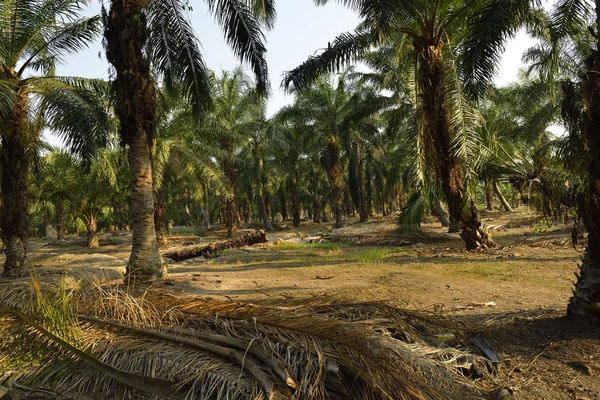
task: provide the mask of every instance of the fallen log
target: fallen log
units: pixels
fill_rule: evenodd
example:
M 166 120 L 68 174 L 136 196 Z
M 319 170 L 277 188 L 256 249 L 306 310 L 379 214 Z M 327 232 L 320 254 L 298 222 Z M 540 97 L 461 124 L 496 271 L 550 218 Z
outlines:
M 260 230 L 245 234 L 239 237 L 206 245 L 201 245 L 187 246 L 169 251 L 162 254 L 162 256 L 177 262 L 183 261 L 188 259 L 202 256 L 206 258 L 214 257 L 219 253 L 227 249 L 244 247 L 260 243 L 266 243 L 268 239 L 264 230 Z

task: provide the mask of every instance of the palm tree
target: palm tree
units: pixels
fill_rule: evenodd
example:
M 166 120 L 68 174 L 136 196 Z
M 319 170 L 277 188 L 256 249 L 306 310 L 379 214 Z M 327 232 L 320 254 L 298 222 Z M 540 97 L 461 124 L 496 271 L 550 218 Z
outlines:
M 159 253 L 154 224 L 154 210 L 152 172 L 152 146 L 157 129 L 154 72 L 160 76 L 169 92 L 180 88 L 191 104 L 196 116 L 210 103 L 210 83 L 202 56 L 191 26 L 184 14 L 188 3 L 183 0 L 168 1 L 160 0 L 112 0 L 109 11 L 105 11 L 105 34 L 107 59 L 114 68 L 115 78 L 113 83 L 115 111 L 120 123 L 120 134 L 122 142 L 129 146 L 129 159 L 131 175 L 133 244 L 130 258 L 127 266 L 126 279 L 134 278 L 140 281 L 152 281 L 166 277 L 166 268 Z M 264 56 L 266 51 L 261 31 L 263 25 L 272 26 L 274 15 L 274 1 L 206 0 L 210 12 L 224 30 L 226 39 L 238 57 L 250 63 L 256 78 L 259 91 L 265 93 L 268 86 L 268 75 Z
M 340 0 L 345 4 L 357 10 L 364 21 L 354 33 L 341 34 L 323 53 L 312 57 L 300 66 L 288 73 L 282 84 L 286 87 L 292 85 L 298 89 L 306 88 L 319 74 L 337 69 L 341 65 L 357 59 L 373 46 L 386 46 L 392 48 L 396 58 L 414 60 L 415 112 L 420 139 L 435 170 L 435 175 L 441 184 L 452 216 L 460 224 L 461 234 L 467 248 L 495 245 L 479 218 L 477 208 L 468 193 L 466 168 L 464 164 L 464 147 L 461 143 L 472 129 L 468 112 L 457 73 L 457 56 L 456 45 L 461 43 L 470 20 L 501 1 L 479 2 L 475 1 L 463 2 L 451 0 L 441 1 L 413 1 L 383 2 L 371 0 L 356 1 Z M 328 0 L 318 0 L 321 5 Z
M 357 143 L 355 139 L 356 128 L 366 123 L 367 118 L 379 111 L 387 105 L 387 98 L 374 92 L 365 93 L 364 88 L 351 81 L 348 76 L 354 71 L 349 70 L 330 80 L 320 79 L 304 90 L 298 91 L 296 104 L 282 109 L 280 113 L 284 117 L 301 119 L 312 128 L 313 134 L 317 134 L 320 148 L 325 149 L 323 156 L 325 169 L 330 182 L 331 190 L 330 204 L 335 215 L 336 227 L 342 227 L 344 216 L 343 201 L 344 186 L 343 177 L 344 173 L 343 160 L 343 154 L 352 152 L 351 147 Z
M 207 195 L 206 190 L 209 186 L 223 193 L 228 193 L 228 189 L 224 182 L 224 178 L 210 157 L 222 156 L 222 152 L 210 144 L 210 138 L 202 136 L 202 131 L 189 105 L 182 98 L 169 96 L 166 92 L 161 97 L 163 101 L 160 114 L 156 140 L 153 149 L 153 176 L 155 211 L 154 220 L 158 244 L 165 247 L 168 243 L 168 211 L 167 204 L 170 199 L 171 189 L 175 180 L 184 178 L 187 190 L 191 193 L 192 197 L 199 200 Z
M 239 166 L 237 156 L 246 143 L 250 132 L 255 128 L 257 116 L 264 107 L 257 87 L 240 67 L 231 72 L 223 71 L 220 78 L 213 74 L 211 78 L 214 101 L 214 106 L 203 125 L 201 130 L 206 137 L 212 137 L 222 152 L 217 158 L 231 189 L 231 194 L 223 193 L 223 219 L 228 231 L 228 236 L 232 235 L 237 229 L 239 217 L 236 200 L 239 194 L 238 184 Z
M 297 100 L 292 106 L 285 107 L 272 117 L 270 129 L 270 138 L 276 162 L 282 171 L 281 187 L 279 191 L 283 192 L 280 202 L 283 210 L 289 194 L 291 202 L 292 225 L 299 228 L 301 220 L 301 211 L 300 192 L 302 184 L 302 171 L 315 170 L 308 179 L 312 184 L 314 197 L 318 197 L 318 180 L 315 176 L 321 169 L 317 162 L 310 162 L 309 154 L 316 153 L 313 148 L 316 141 L 312 128 L 300 114 L 299 110 L 289 111 L 300 105 Z M 313 202 L 313 220 L 317 223 L 320 219 L 319 206 L 321 201 L 317 198 Z M 316 185 L 314 179 L 317 179 Z
M 0 228 L 5 249 L 4 277 L 14 277 L 26 274 L 27 256 L 27 174 L 43 127 L 51 127 L 64 137 L 73 150 L 89 155 L 93 148 L 107 133 L 108 120 L 104 106 L 94 94 L 94 82 L 82 79 L 55 77 L 54 73 L 55 65 L 70 55 L 88 46 L 100 33 L 100 17 L 80 18 L 79 13 L 88 2 L 82 0 L 8 0 L 0 3 L 0 122 L 1 128 L 0 167 L 2 171 L 2 183 Z
M 581 0 L 562 0 L 557 2 L 548 23 L 544 26 L 547 32 L 540 45 L 529 54 L 538 60 L 535 69 L 550 83 L 560 82 L 562 91 L 562 115 L 569 134 L 564 143 L 563 149 L 565 162 L 579 177 L 584 184 L 578 199 L 578 213 L 582 218 L 588 233 L 588 244 L 575 287 L 567 309 L 568 315 L 580 315 L 597 321 L 600 308 L 600 228 L 597 223 L 600 219 L 600 47 L 600 1 L 588 2 Z

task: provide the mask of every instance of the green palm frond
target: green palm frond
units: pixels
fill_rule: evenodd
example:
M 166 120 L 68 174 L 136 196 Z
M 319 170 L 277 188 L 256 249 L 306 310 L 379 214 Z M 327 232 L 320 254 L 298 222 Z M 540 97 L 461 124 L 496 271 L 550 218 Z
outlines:
M 15 82 L 11 79 L 0 79 L 0 118 L 4 118 L 3 119 L 11 113 L 15 107 L 16 101 Z
M 102 31 L 100 16 L 95 16 L 90 18 L 64 24 L 51 32 L 52 36 L 32 48 L 28 48 L 26 53 L 28 57 L 23 63 L 17 73 L 18 76 L 23 76 L 24 72 L 29 68 L 31 63 L 35 62 L 38 57 L 42 57 L 45 59 L 50 59 L 55 62 L 60 61 L 65 57 L 89 47 L 90 44 L 99 37 Z
M 413 193 L 401 211 L 398 217 L 398 225 L 400 233 L 411 233 L 417 231 L 420 227 L 424 213 L 424 201 L 422 195 L 419 193 Z
M 107 85 L 104 81 L 76 78 L 46 77 L 48 78 L 32 78 L 28 79 L 33 94 L 39 97 L 42 101 L 45 119 L 48 125 L 57 135 L 63 139 L 69 148 L 83 159 L 89 161 L 98 148 L 106 146 L 110 135 L 115 129 L 114 123 L 108 111 L 107 92 Z
M 154 66 L 163 76 L 166 89 L 172 94 L 177 91 L 181 91 L 185 99 L 190 102 L 195 115 L 199 116 L 209 108 L 211 102 L 210 93 L 210 84 L 207 74 L 207 69 L 201 53 L 199 44 L 195 36 L 190 21 L 184 16 L 184 0 L 172 0 L 162 1 L 154 0 L 149 2 L 148 10 L 149 18 L 149 32 L 148 45 L 151 59 Z
M 264 42 L 264 35 L 252 9 L 247 3 L 239 0 L 206 0 L 210 11 L 224 30 L 226 40 L 232 48 L 235 54 L 244 61 L 249 63 L 255 76 L 257 89 L 261 94 L 267 93 L 269 89 L 269 80 L 266 59 L 265 60 L 266 48 Z M 260 9 L 263 20 L 266 12 L 274 10 L 271 8 L 261 7 Z
M 286 72 L 281 85 L 284 89 L 288 90 L 292 87 L 297 90 L 302 90 L 308 88 L 318 77 L 328 73 L 340 71 L 343 68 L 359 58 L 362 53 L 371 47 L 372 41 L 370 33 L 365 31 L 356 31 L 340 34 L 319 56 L 312 56 L 300 66 L 291 71 Z
M 486 3 L 484 7 L 471 22 L 467 38 L 461 45 L 461 54 L 463 54 L 463 79 L 467 93 L 472 97 L 481 98 L 489 88 L 504 49 L 505 42 L 516 35 L 518 29 L 524 24 L 531 19 L 537 7 L 541 7 L 540 0 L 491 0 Z
M 251 7 L 253 11 L 255 16 L 260 19 L 261 22 L 264 23 L 267 28 L 272 29 L 274 25 L 276 17 L 276 7 L 275 0 L 247 0 L 247 2 Z

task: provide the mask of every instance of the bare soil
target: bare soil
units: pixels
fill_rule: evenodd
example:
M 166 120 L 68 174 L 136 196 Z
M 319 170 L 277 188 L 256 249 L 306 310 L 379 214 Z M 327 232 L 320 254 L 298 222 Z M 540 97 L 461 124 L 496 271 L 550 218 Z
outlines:
M 366 236 L 387 238 L 396 236 L 394 218 L 385 218 L 362 224 L 348 221 L 347 227 L 335 231 L 327 224 L 308 224 L 296 229 L 280 231 L 269 234 L 270 243 L 226 252 L 214 260 L 194 259 L 169 266 L 170 279 L 159 285 L 179 296 L 191 296 L 280 306 L 318 299 L 333 299 L 343 301 L 384 301 L 399 307 L 430 310 L 486 332 L 491 345 L 502 356 L 503 364 L 493 382 L 481 382 L 482 386 L 491 388 L 500 382 L 513 389 L 517 399 L 600 399 L 600 327 L 564 317 L 582 253 L 570 244 L 570 227 L 566 225 L 551 226 L 541 222 L 525 209 L 512 214 L 489 212 L 481 214 L 499 246 L 493 249 L 467 252 L 457 234 L 448 234 L 433 220 L 423 226 L 423 234 L 399 240 L 398 245 L 365 246 L 348 243 L 308 243 L 301 238 L 328 233 L 343 235 L 346 240 Z M 38 275 L 44 279 L 66 277 L 74 282 L 84 278 L 116 283 L 122 279 L 130 248 L 130 233 L 102 236 L 100 249 L 82 248 L 82 240 L 72 238 L 65 242 L 49 244 L 44 240 L 32 240 L 29 255 Z M 208 243 L 223 239 L 223 231 L 213 231 L 209 237 L 199 238 L 183 230 L 170 238 L 173 247 L 192 240 Z

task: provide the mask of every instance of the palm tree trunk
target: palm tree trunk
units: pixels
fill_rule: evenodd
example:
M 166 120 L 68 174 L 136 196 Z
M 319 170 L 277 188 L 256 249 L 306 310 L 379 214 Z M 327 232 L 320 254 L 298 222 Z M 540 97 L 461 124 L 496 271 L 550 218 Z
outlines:
M 2 190 L 1 195 L 2 203 L 1 224 L 0 228 L 5 249 L 6 261 L 5 259 L 3 276 L 11 278 L 22 276 L 27 273 L 27 247 L 28 243 L 27 230 L 27 223 L 28 217 L 26 195 L 26 182 L 28 170 L 28 162 L 26 156 L 26 150 L 18 138 L 3 136 L 0 154 L 2 169 Z
M 156 111 L 154 83 L 151 77 L 150 66 L 144 53 L 147 25 L 143 10 L 148 1 L 140 0 L 112 0 L 105 31 L 107 59 L 115 69 L 116 77 L 113 85 L 116 96 L 115 103 L 115 112 L 120 122 L 120 135 L 123 142 L 129 145 L 129 152 L 132 228 L 133 233 L 132 250 L 127 266 L 126 279 L 147 282 L 165 278 L 167 274 L 166 266 L 161 257 L 158 246 L 154 224 L 154 203 L 152 185 L 152 145 L 156 130 Z
M 267 211 L 265 201 L 265 197 L 262 193 L 258 195 L 259 204 L 259 208 L 265 231 L 269 232 L 273 231 Z
M 487 209 L 489 211 L 493 211 L 494 207 L 494 189 L 493 185 L 489 182 L 486 182 L 485 189 L 485 193 Z
M 250 201 L 248 198 L 247 194 L 244 194 L 241 201 L 242 201 L 243 217 L 245 224 L 249 224 L 250 220 Z
M 464 240 L 467 249 L 494 246 L 491 236 L 479 219 L 479 214 L 474 202 L 469 199 L 465 185 L 465 178 L 461 160 L 456 157 L 451 147 L 451 137 L 445 85 L 443 75 L 442 42 L 435 45 L 428 44 L 421 46 L 415 44 L 421 56 L 418 76 L 421 93 L 422 108 L 418 120 L 423 136 L 424 148 L 431 149 L 435 153 L 430 156 L 430 163 L 435 166 L 437 176 L 441 183 L 448 204 L 449 212 L 459 224 L 461 238 Z
M 583 218 L 588 234 L 588 244 L 579 275 L 566 312 L 570 315 L 582 315 L 593 321 L 600 319 L 600 46 L 600 36 L 597 36 L 596 48 L 592 51 L 592 55 L 587 60 L 587 73 L 583 80 L 583 96 L 586 108 L 583 132 L 584 140 L 589 153 L 589 184 L 587 196 L 580 201 L 579 212 Z M 596 0 L 596 36 L 600 31 L 600 0 Z
M 360 222 L 367 222 L 369 218 L 369 211 L 367 197 L 367 191 L 365 175 L 364 158 L 359 146 L 357 146 L 357 157 L 358 161 L 357 165 L 358 173 L 359 204 L 359 210 Z
M 166 181 L 164 181 L 162 186 L 156 191 L 155 201 L 154 220 L 155 227 L 157 239 L 157 242 L 160 247 L 165 247 L 169 245 L 168 236 L 167 216 L 166 209 Z
M 510 205 L 498 188 L 496 182 L 493 182 L 492 187 L 493 185 L 493 190 L 496 195 L 500 201 L 504 211 L 507 212 L 511 212 L 513 211 Z
M 99 243 L 97 231 L 97 218 L 93 215 L 87 215 L 86 218 L 86 225 L 87 233 L 86 244 L 88 248 L 99 248 Z
M 233 162 L 229 161 L 224 161 L 223 166 L 224 172 L 231 186 L 233 191 L 232 195 L 225 198 L 224 222 L 227 229 L 227 236 L 230 237 L 237 231 L 237 215 L 238 215 L 236 203 L 235 201 L 237 193 L 237 171 Z
M 336 135 L 331 134 L 327 143 L 327 154 L 328 158 L 327 173 L 332 186 L 331 203 L 335 216 L 335 227 L 338 228 L 342 227 L 344 222 L 343 197 L 342 168 L 340 157 L 340 143 L 339 139 Z
M 315 171 L 313 175 L 313 222 L 316 223 L 320 223 L 321 221 L 321 208 L 320 206 L 321 204 L 318 193 L 318 173 Z
M 448 217 L 448 213 L 446 213 L 441 204 L 440 201 L 433 201 L 431 204 L 431 211 L 432 215 L 436 217 L 439 221 L 441 223 L 442 227 L 448 227 L 450 226 L 450 222 Z
M 298 171 L 295 170 L 292 178 L 289 183 L 291 195 L 292 205 L 292 222 L 294 227 L 299 227 L 301 220 L 301 208 L 299 192 L 298 183 Z
M 56 202 L 56 216 L 57 236 L 57 240 L 63 240 L 65 235 L 64 216 L 64 203 L 61 199 Z
M 278 192 L 280 203 L 281 209 L 281 213 L 283 221 L 287 221 L 288 217 L 287 201 L 285 184 L 281 182 Z
M 1 132 L 2 143 L 0 149 L 0 164 L 2 172 L 0 230 L 4 244 L 6 259 L 4 265 L 3 277 L 13 278 L 22 276 L 27 273 L 28 217 L 26 194 L 30 152 L 28 140 L 30 134 L 22 123 L 26 120 L 26 104 L 24 99 L 16 105 L 12 116 L 8 120 L 9 126 Z
M 321 220 L 326 223 L 329 222 L 329 211 L 327 205 L 327 201 L 324 199 L 322 199 L 320 207 L 321 211 Z

